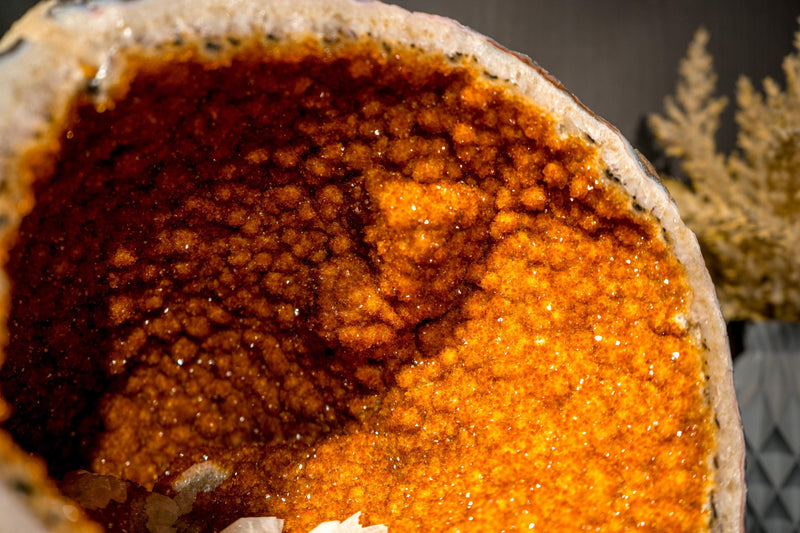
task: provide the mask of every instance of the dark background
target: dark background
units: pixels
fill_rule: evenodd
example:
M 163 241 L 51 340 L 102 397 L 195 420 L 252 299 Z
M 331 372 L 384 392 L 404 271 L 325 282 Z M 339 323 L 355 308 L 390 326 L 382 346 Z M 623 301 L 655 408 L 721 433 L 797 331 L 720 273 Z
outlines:
M 759 82 L 766 75 L 783 82 L 782 58 L 793 50 L 793 35 L 798 26 L 800 0 L 715 0 L 711 1 L 683 0 L 545 0 L 447 1 L 399 0 L 393 2 L 415 10 L 425 10 L 449 16 L 493 38 L 505 46 L 528 55 L 556 77 L 588 107 L 618 127 L 636 145 L 645 152 L 650 152 L 650 143 L 643 120 L 649 114 L 662 111 L 664 96 L 674 94 L 678 65 L 696 30 L 703 25 L 711 34 L 709 47 L 718 77 L 718 91 L 733 97 L 737 78 L 743 74 Z M 719 140 L 725 150 L 732 148 L 735 141 L 732 99 L 728 107 Z
M 656 156 L 643 121 L 648 114 L 663 110 L 663 97 L 674 93 L 678 64 L 697 28 L 704 26 L 711 34 L 710 50 L 718 76 L 718 90 L 733 97 L 736 80 L 740 75 L 747 75 L 760 87 L 762 77 L 771 76 L 783 84 L 782 58 L 793 50 L 793 35 L 798 26 L 800 0 L 561 0 L 391 0 L 407 8 L 449 16 L 493 38 L 506 47 L 528 55 L 558 78 L 591 109 L 618 127 L 641 150 L 652 157 Z M 11 23 L 36 2 L 32 0 L 0 0 L 0 33 L 4 33 Z M 730 101 L 719 138 L 720 146 L 727 151 L 734 146 L 733 100 Z

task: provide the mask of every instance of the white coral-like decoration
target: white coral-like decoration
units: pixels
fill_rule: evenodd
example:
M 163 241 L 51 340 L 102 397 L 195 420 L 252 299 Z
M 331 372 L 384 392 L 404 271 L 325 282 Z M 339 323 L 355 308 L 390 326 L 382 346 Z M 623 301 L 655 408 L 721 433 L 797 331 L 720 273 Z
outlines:
M 716 80 L 711 56 L 706 50 L 709 34 L 701 28 L 695 35 L 680 66 L 676 95 L 665 100 L 665 114 L 650 116 L 650 126 L 667 155 L 677 158 L 690 182 L 688 186 L 675 178 L 666 181 L 687 223 L 697 233 L 716 287 L 727 320 L 770 318 L 793 320 L 800 318 L 800 31 L 795 36 L 795 52 L 784 59 L 783 65 L 786 81 L 785 91 L 770 78 L 763 81 L 763 94 L 759 93 L 747 78 L 741 78 L 737 87 L 738 150 L 727 156 L 718 153 L 714 137 L 719 127 L 720 116 L 727 103 L 726 98 L 714 96 Z

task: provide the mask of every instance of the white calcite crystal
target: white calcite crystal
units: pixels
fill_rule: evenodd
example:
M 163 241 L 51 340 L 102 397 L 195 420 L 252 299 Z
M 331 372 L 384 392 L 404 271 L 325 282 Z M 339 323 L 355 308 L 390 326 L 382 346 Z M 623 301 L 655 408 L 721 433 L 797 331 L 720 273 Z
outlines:
M 260 518 L 241 518 L 222 531 L 222 533 L 282 533 L 284 521 L 273 517 L 262 517 Z M 377 525 L 365 527 L 360 525 L 360 513 L 356 513 L 343 522 L 337 521 L 333 521 L 325 522 L 313 529 L 310 533 L 384 533 L 388 532 L 388 528 L 383 525 Z

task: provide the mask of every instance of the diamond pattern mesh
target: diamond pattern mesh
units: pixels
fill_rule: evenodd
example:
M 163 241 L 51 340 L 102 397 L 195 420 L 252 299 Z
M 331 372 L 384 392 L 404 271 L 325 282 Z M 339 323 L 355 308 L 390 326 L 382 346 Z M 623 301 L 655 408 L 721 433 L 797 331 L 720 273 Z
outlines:
M 747 325 L 744 336 L 744 352 L 737 357 L 734 366 L 735 386 L 745 432 L 747 460 L 746 467 L 746 482 L 748 487 L 746 517 L 746 529 L 748 533 L 779 533 L 800 531 L 800 324 L 758 323 Z

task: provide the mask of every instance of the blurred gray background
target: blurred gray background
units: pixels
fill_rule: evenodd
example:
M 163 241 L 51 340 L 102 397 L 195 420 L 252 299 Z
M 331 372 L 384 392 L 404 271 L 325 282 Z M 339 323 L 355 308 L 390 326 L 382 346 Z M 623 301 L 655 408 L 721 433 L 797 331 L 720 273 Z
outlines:
M 389 0 L 412 10 L 425 11 L 451 17 L 491 37 L 508 48 L 526 54 L 559 79 L 591 109 L 618 127 L 646 155 L 658 159 L 643 120 L 647 115 L 662 110 L 664 96 L 674 92 L 678 63 L 697 28 L 704 26 L 711 34 L 709 50 L 713 53 L 719 92 L 733 96 L 736 78 L 743 74 L 758 82 L 768 75 L 783 83 L 782 58 L 793 50 L 793 34 L 798 26 L 800 0 L 561 0 Z M 11 23 L 36 2 L 32 0 L 0 0 L 0 32 L 4 33 Z M 720 145 L 725 150 L 732 148 L 735 140 L 733 105 L 729 105 L 719 137 Z M 88 3 L 95 0 L 67 0 L 77 3 Z

